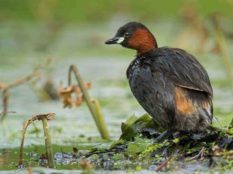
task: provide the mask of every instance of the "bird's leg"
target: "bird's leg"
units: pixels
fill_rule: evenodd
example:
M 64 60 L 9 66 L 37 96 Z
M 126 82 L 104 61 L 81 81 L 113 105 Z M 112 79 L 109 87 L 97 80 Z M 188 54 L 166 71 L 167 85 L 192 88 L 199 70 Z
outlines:
M 166 139 L 172 135 L 173 131 L 172 130 L 169 130 L 165 131 L 159 135 L 156 139 L 154 139 L 153 143 L 160 143 L 164 141 Z

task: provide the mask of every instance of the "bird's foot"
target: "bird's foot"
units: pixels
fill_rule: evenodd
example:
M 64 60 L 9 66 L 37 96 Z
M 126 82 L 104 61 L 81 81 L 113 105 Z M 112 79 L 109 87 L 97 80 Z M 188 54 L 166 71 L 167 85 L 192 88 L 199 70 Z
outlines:
M 157 138 L 153 140 L 153 143 L 160 143 L 164 141 L 164 140 L 169 138 L 173 133 L 173 131 L 172 130 L 168 130 L 166 131 L 165 131 L 158 136 Z

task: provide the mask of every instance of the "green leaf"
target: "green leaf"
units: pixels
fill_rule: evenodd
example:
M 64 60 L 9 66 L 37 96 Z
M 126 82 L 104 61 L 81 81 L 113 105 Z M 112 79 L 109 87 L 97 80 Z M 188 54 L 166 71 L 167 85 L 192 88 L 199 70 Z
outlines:
M 152 142 L 147 139 L 143 139 L 138 137 L 136 137 L 134 142 L 130 142 L 128 145 L 128 153 L 133 155 L 139 153 L 143 152 L 151 143 Z
M 153 118 L 148 115 L 149 114 L 145 114 L 138 118 L 134 115 L 129 118 L 126 122 L 121 125 L 122 134 L 120 138 L 121 139 L 129 141 L 133 139 L 135 137 L 139 135 L 142 130 L 146 128 L 158 131 L 159 132 L 163 131 L 162 130 L 159 126 L 159 125 L 154 122 Z

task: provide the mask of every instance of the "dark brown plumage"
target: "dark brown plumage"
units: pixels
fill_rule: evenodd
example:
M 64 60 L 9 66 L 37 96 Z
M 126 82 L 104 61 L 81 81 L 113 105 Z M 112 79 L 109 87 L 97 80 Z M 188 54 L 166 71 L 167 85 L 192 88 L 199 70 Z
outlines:
M 211 124 L 213 111 L 212 100 L 213 94 L 208 75 L 203 67 L 192 55 L 181 49 L 175 48 L 162 47 L 158 48 L 156 41 L 153 35 L 145 26 L 140 23 L 134 22 L 130 22 L 120 28 L 114 38 L 107 41 L 106 44 L 113 44 L 118 43 L 125 47 L 137 50 L 137 56 L 131 63 L 127 70 L 127 78 L 128 78 L 131 90 L 134 95 L 143 108 L 150 114 L 159 125 L 168 130 L 191 131 L 203 131 Z

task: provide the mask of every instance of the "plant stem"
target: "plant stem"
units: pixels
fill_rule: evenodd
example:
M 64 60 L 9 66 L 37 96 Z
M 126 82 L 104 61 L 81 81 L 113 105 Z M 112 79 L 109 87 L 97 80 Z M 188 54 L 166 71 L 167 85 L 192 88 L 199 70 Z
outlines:
M 85 100 L 87 104 L 93 118 L 101 135 L 103 139 L 109 139 L 109 134 L 106 128 L 106 125 L 104 124 L 100 125 L 102 124 L 99 123 L 102 122 L 104 122 L 104 120 L 105 119 L 101 118 L 101 121 L 99 122 L 97 118 L 104 117 L 100 113 L 99 117 L 96 115 L 98 115 L 95 107 L 91 101 L 90 95 L 89 94 L 86 89 L 82 78 L 79 72 L 77 67 L 75 65 L 71 65 L 69 69 L 68 78 L 68 84 L 70 87 L 71 83 L 71 73 L 73 70 L 76 79 L 78 83 L 83 94 Z M 102 133 L 105 132 L 104 134 Z M 103 126 L 105 127 L 102 127 Z
M 19 160 L 18 165 L 20 168 L 23 163 L 23 152 L 24 142 L 25 138 L 26 130 L 29 124 L 29 121 L 27 121 L 24 125 L 24 127 L 22 131 L 22 136 L 20 148 L 19 155 Z
M 48 121 L 49 120 L 53 119 L 55 115 L 55 113 L 49 113 L 45 114 L 42 114 L 33 116 L 24 123 L 22 132 L 22 136 L 20 148 L 19 155 L 19 160 L 18 164 L 21 169 L 23 162 L 23 149 L 25 137 L 26 131 L 29 125 L 35 121 L 38 120 L 42 120 L 43 124 L 45 139 L 46 151 L 48 159 L 49 165 L 51 168 L 55 166 L 54 164 L 52 148 L 51 142 L 51 138 L 49 134 L 49 130 Z
M 98 101 L 98 100 L 93 99 L 92 101 L 91 101 L 95 108 L 96 112 L 96 118 L 98 119 L 96 119 L 100 128 L 100 132 L 102 137 L 105 139 L 110 139 L 109 133 L 107 129 L 106 123 L 103 116 L 100 105 Z
M 49 168 L 53 168 L 55 167 L 53 153 L 52 145 L 51 141 L 51 137 L 49 132 L 49 128 L 48 121 L 46 118 L 43 118 L 42 120 L 44 132 L 45 143 L 47 158 L 48 156 L 48 164 Z

